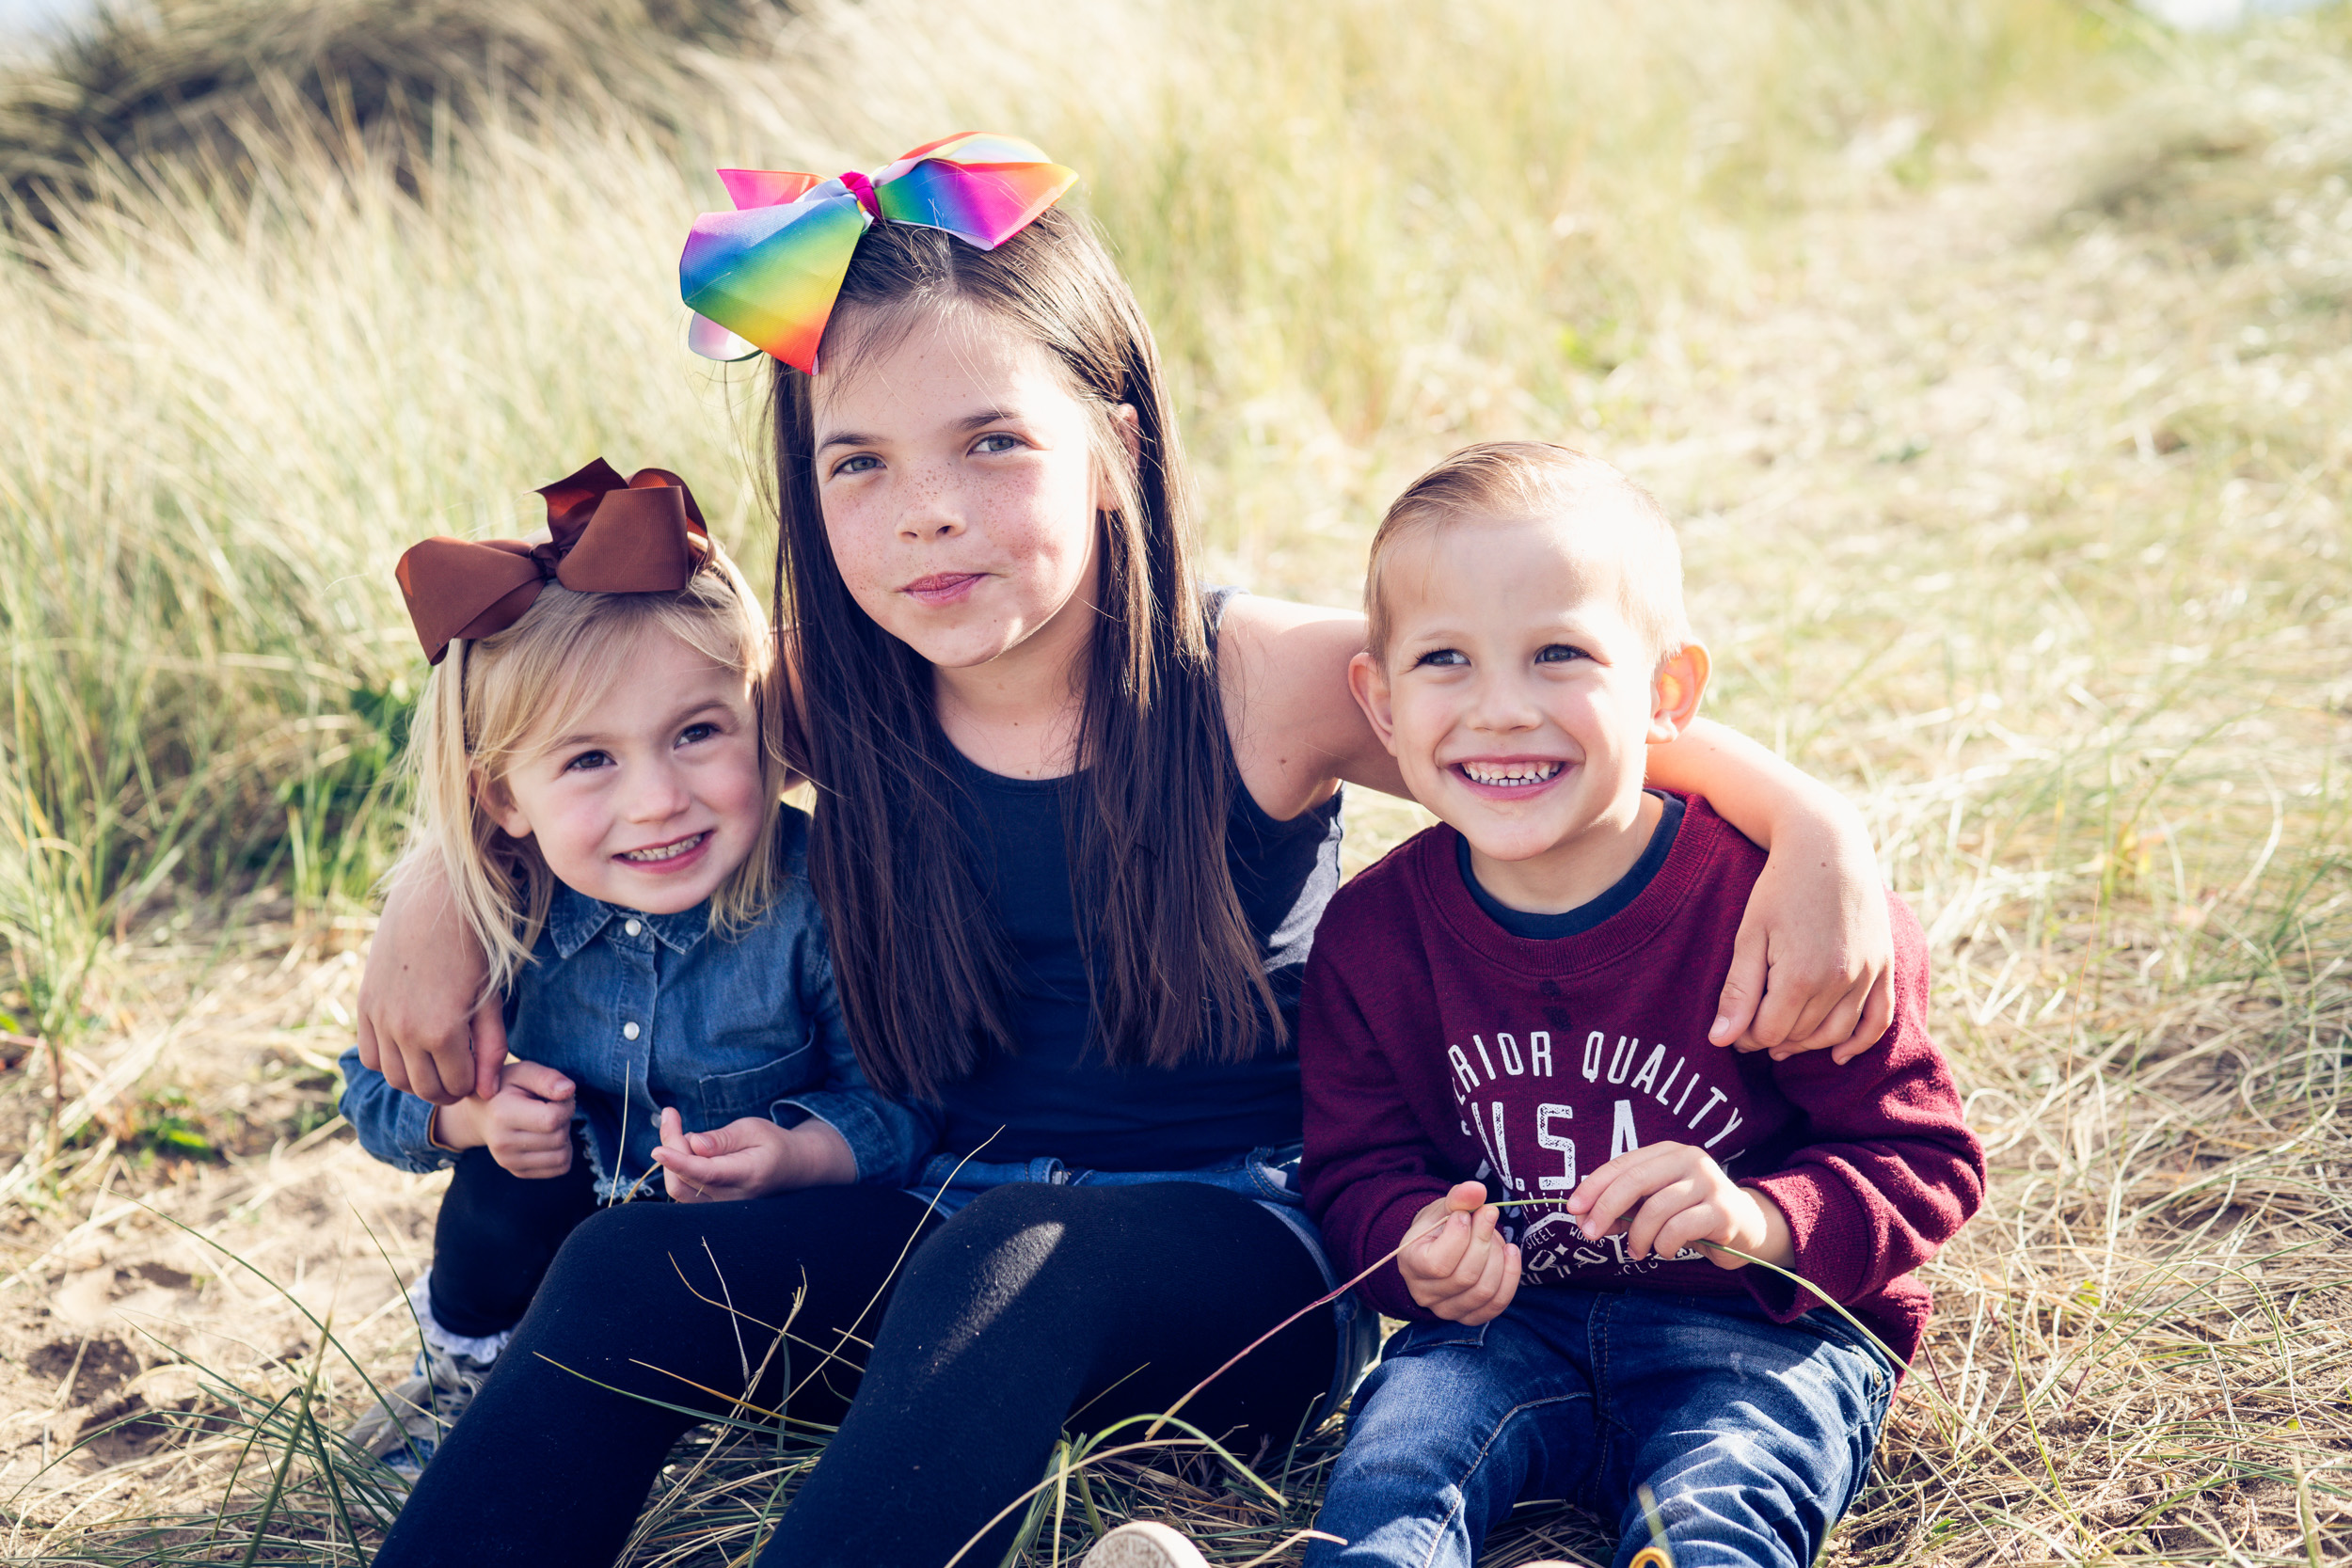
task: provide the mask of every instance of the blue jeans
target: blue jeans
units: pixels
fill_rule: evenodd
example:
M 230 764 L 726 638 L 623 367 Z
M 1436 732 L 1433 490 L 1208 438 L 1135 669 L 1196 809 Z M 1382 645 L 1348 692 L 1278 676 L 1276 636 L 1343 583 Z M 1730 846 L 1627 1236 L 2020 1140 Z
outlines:
M 1502 1317 L 1481 1327 L 1414 1323 L 1390 1338 L 1382 1361 L 1361 1386 L 1317 1527 L 1350 1544 L 1314 1544 L 1308 1568 L 1470 1568 L 1490 1530 L 1522 1499 L 1567 1499 L 1616 1522 L 1619 1568 L 1652 1540 L 1636 1487 L 1649 1487 L 1677 1568 L 1807 1568 L 1865 1481 L 1896 1377 L 1891 1362 L 1839 1316 L 1820 1309 L 1788 1325 L 1775 1324 L 1745 1298 L 1699 1298 L 1547 1287 L 1526 1289 Z

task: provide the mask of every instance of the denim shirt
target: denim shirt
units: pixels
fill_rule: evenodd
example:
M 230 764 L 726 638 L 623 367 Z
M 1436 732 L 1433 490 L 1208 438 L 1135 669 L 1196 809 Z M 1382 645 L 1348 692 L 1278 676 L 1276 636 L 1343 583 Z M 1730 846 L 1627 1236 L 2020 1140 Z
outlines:
M 916 1176 L 936 1134 L 931 1119 L 878 1095 L 862 1077 L 846 1031 L 819 911 L 806 878 L 808 816 L 788 806 L 781 809 L 777 850 L 787 879 L 759 920 L 729 936 L 710 929 L 708 904 L 669 915 L 645 914 L 594 900 L 558 883 L 545 927 L 506 1004 L 512 1054 L 562 1070 L 577 1085 L 576 1115 L 604 1199 L 627 1195 L 641 1180 L 660 1192 L 660 1171 L 652 1160 L 661 1108 L 675 1106 L 688 1131 L 712 1131 L 740 1117 L 764 1116 L 787 1128 L 812 1116 L 838 1131 L 855 1157 L 859 1181 L 905 1186 Z M 360 1065 L 356 1049 L 344 1053 L 342 1111 L 371 1155 L 407 1171 L 425 1172 L 453 1164 L 455 1156 L 427 1140 L 431 1105 Z

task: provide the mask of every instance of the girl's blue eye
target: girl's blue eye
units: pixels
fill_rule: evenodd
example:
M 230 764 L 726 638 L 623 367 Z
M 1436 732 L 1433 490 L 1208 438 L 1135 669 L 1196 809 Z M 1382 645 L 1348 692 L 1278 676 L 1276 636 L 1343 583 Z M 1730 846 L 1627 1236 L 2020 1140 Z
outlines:
M 1536 662 L 1540 664 L 1564 662 L 1591 657 L 1584 650 L 1569 645 L 1556 643 L 1548 645 L 1536 655 Z
M 1469 662 L 1467 655 L 1458 650 L 1447 648 L 1429 651 L 1418 657 L 1413 664 L 1415 668 L 1437 666 L 1441 667 L 1452 667 L 1466 666 Z
M 860 453 L 846 458 L 834 467 L 834 472 L 836 476 L 841 475 L 864 473 L 875 470 L 881 467 L 881 459 L 869 453 Z
M 992 433 L 980 437 L 975 444 L 975 450 L 984 454 L 996 455 L 1016 450 L 1023 444 L 1018 437 L 1003 433 Z
M 607 766 L 611 761 L 609 754 L 599 751 L 589 751 L 571 758 L 565 765 L 564 771 L 584 770 Z

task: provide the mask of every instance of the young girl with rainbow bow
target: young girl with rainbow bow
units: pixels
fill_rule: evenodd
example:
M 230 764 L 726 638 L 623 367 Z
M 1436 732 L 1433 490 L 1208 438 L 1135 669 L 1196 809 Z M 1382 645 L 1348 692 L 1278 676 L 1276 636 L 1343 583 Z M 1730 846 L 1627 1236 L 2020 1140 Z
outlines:
M 1401 794 L 1404 784 L 1347 689 L 1362 618 L 1200 589 L 1183 461 L 1150 330 L 1091 227 L 1056 203 L 1074 177 L 1023 142 L 978 135 L 929 144 L 869 178 L 730 174 L 739 210 L 697 221 L 680 272 L 701 349 L 772 356 L 782 660 L 798 764 L 819 787 L 809 856 L 851 1035 L 867 1079 L 928 1118 L 938 1150 L 909 1193 L 847 1185 L 693 1208 L 638 1203 L 603 1212 L 572 1232 L 513 1344 L 386 1542 L 380 1563 L 609 1563 L 672 1446 L 698 1415 L 751 1405 L 839 1427 L 778 1520 L 764 1562 L 923 1565 L 999 1561 L 1058 1434 L 1167 1408 L 1232 1355 L 1337 1283 L 1297 1203 L 1300 1101 L 1290 1029 L 1313 922 L 1337 884 L 1340 781 Z M 1732 733 L 1704 724 L 1655 755 L 1658 783 L 1702 792 L 1773 855 L 1755 894 L 1716 1041 L 1788 1049 L 1862 1046 L 1884 1031 L 1888 930 L 1867 835 L 1836 796 Z M 496 1008 L 473 1009 L 485 967 L 429 858 L 396 883 L 362 985 L 361 1051 L 394 1081 L 437 1101 L 467 1092 L 504 1053 Z M 1190 1400 L 1184 1419 L 1244 1454 L 1289 1440 L 1347 1390 L 1370 1347 L 1370 1326 L 1346 1297 L 1279 1332 Z

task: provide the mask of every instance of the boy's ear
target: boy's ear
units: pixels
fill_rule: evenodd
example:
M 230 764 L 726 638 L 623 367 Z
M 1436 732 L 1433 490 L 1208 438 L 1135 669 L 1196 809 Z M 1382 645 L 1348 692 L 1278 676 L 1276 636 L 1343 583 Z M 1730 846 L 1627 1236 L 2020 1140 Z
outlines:
M 1677 739 L 1696 717 L 1711 668 L 1710 655 L 1703 644 L 1692 641 L 1665 657 L 1653 678 L 1652 711 L 1645 739 L 1651 744 L 1665 744 Z
M 518 840 L 530 837 L 532 831 L 527 817 L 516 803 L 502 779 L 485 779 L 479 771 L 471 774 L 470 784 L 474 798 L 483 810 L 509 837 Z
M 1348 670 L 1350 689 L 1384 748 L 1393 755 L 1395 752 L 1391 688 L 1384 666 L 1368 650 L 1353 656 Z

